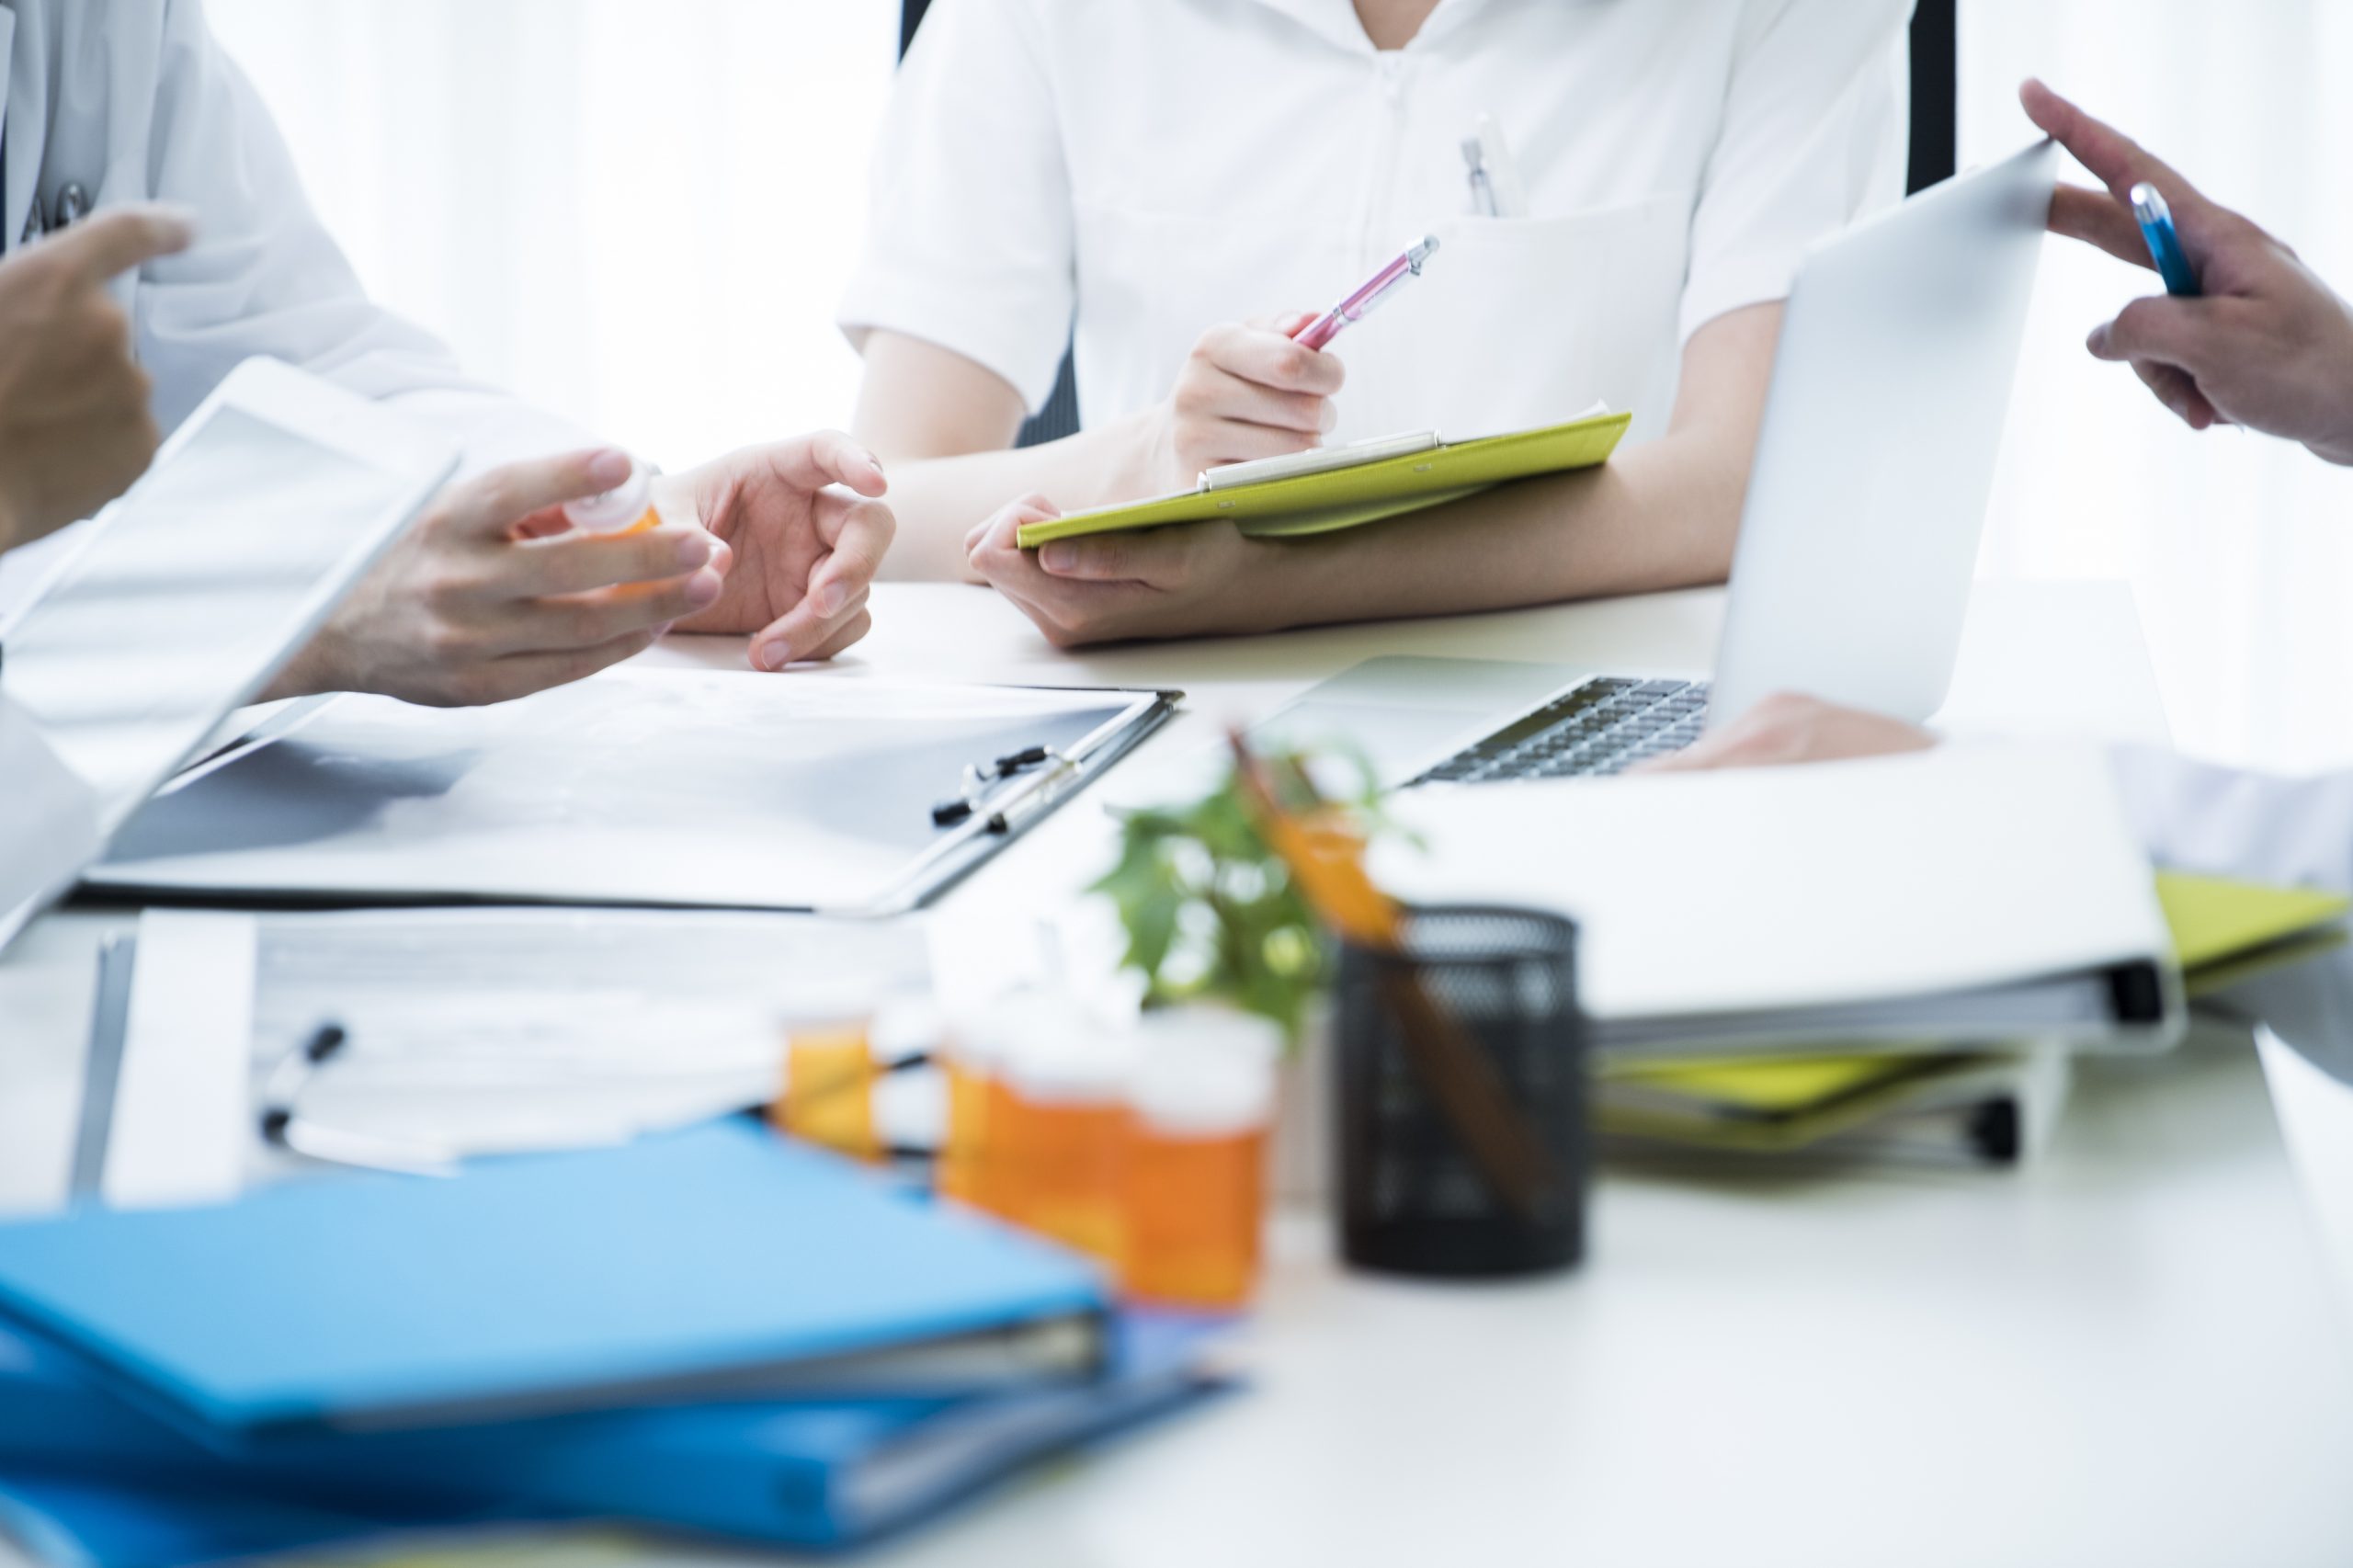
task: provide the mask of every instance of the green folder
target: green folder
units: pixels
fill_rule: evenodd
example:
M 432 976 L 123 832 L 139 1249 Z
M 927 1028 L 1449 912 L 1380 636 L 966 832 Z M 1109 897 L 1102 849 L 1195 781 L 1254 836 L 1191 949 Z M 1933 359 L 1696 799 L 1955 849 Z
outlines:
M 2268 886 L 2166 869 L 2157 874 L 2157 891 L 2189 995 L 2208 994 L 2269 969 L 2302 960 L 2342 942 L 2348 901 L 2341 896 L 2305 888 Z
M 1229 518 L 1253 538 L 1294 538 L 1331 532 L 1447 503 L 1513 481 L 1597 466 L 1607 461 L 1632 419 L 1629 413 L 1604 413 L 1543 428 L 1449 444 L 1335 470 L 1217 490 L 1208 489 L 1070 515 L 1021 527 L 1017 537 L 1021 549 L 1033 549 L 1055 540 Z

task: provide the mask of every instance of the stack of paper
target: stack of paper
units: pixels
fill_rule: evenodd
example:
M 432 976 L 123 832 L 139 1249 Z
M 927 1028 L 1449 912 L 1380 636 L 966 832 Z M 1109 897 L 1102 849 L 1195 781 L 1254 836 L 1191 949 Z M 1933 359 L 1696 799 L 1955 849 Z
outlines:
M 1944 1051 L 1979 1042 L 2052 1038 L 2080 1049 L 2162 1050 L 2181 1023 L 2181 990 L 2146 858 L 2127 831 L 2104 757 L 2094 750 L 2036 746 L 1947 746 L 1915 756 L 1786 769 L 1427 788 L 1399 796 L 1393 814 L 1415 836 L 1382 843 L 1374 870 L 1393 892 L 1416 903 L 1495 903 L 1558 911 L 1580 923 L 1580 994 L 1604 1054 L 1681 1057 L 1853 1049 Z
M 273 1187 L 232 1205 L 164 1211 L 85 1210 L 0 1229 L 0 1505 L 103 1563 L 151 1561 L 158 1541 L 234 1540 L 242 1551 L 484 1518 L 615 1517 L 791 1544 L 845 1543 L 910 1520 L 1030 1460 L 1206 1396 L 1203 1334 L 1189 1327 L 1120 1323 L 1093 1267 L 1042 1242 L 896 1191 L 862 1169 L 731 1120 L 608 1151 L 494 1161 L 449 1180 L 350 1176 Z
M 1926 1158 L 1999 1165 L 2014 1164 L 2042 1147 L 2057 1122 L 2070 1081 L 2069 1057 L 2063 1049 L 2048 1048 L 1995 1051 L 1913 1052 L 1631 1062 L 1606 1067 L 1596 1087 L 1595 1120 L 1607 1146 L 1630 1150 L 1661 1147 L 1737 1154 L 1805 1154 L 1846 1158 Z
M 1828 1055 L 1751 1055 L 1720 1059 L 1619 1061 L 1604 1065 L 1596 1084 L 1596 1125 L 1608 1145 L 1623 1149 L 1668 1148 L 1753 1154 L 1954 1158 L 1989 1164 L 2013 1164 L 2042 1147 L 2056 1124 L 2071 1079 L 2067 1052 L 2049 1047 L 1935 1053 L 1857 1051 Z M 2154 879 L 2175 954 L 2191 995 L 2200 995 L 2341 945 L 2347 901 L 2336 895 L 2167 871 Z

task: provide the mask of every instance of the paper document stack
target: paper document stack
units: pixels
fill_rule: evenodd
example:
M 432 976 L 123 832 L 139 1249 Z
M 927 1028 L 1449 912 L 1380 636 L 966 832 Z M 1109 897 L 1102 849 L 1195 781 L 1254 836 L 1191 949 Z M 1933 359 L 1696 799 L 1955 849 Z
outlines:
M 1384 841 L 1375 869 L 1392 891 L 1418 903 L 1498 903 L 1561 911 L 1580 922 L 1579 986 L 1605 1057 L 1667 1059 L 1841 1050 L 1942 1051 L 1990 1042 L 2049 1039 L 2080 1050 L 2162 1050 L 2182 1021 L 2182 991 L 2146 859 L 2128 832 L 2102 756 L 2086 748 L 1950 745 L 1914 756 L 1796 768 L 1427 788 L 1399 796 L 1394 815 L 1416 838 Z
M 1621 1061 L 1605 1067 L 1596 1086 L 1595 1115 L 1604 1140 L 1616 1148 L 1668 1147 L 1736 1153 L 1949 1159 L 2000 1165 L 2025 1159 L 2047 1143 L 2063 1108 L 2072 1076 L 2070 1056 L 2063 1048 L 2028 1046 L 1991 1051 L 1744 1056 L 1726 1059 Z M 2342 945 L 2347 901 L 2333 894 L 2166 871 L 2154 878 L 2157 894 L 2188 994 L 2198 997 Z

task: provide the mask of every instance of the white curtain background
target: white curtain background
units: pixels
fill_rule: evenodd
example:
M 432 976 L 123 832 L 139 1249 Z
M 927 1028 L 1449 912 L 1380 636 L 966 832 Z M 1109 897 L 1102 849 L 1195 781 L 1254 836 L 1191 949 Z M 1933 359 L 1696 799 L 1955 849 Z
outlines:
M 320 210 L 376 296 L 446 336 L 469 368 L 673 468 L 745 442 L 847 420 L 858 361 L 830 324 L 863 227 L 867 158 L 894 63 L 898 9 L 893 0 L 209 0 L 213 26 L 274 108 Z
M 2052 245 L 2046 257 L 1981 567 L 1986 576 L 2123 578 L 2132 583 L 2181 745 L 2210 756 L 2289 771 L 2353 765 L 2353 472 L 2325 466 L 2298 448 L 2226 429 L 2193 436 L 2149 396 L 2129 369 L 2093 361 L 2081 347 L 2086 332 L 2136 295 L 2157 291 L 2152 277 L 2079 246 Z M 1961 0 L 1962 161 L 1986 162 L 2023 144 L 2034 132 L 2016 106 L 2015 85 L 2031 73 L 2125 129 L 2206 191 L 2279 233 L 2340 290 L 2353 294 L 2353 98 L 2343 90 L 2342 69 L 2353 57 L 2353 5 L 2329 0 Z
M 215 24 L 278 112 L 320 207 L 380 297 L 446 335 L 471 366 L 674 467 L 741 441 L 847 419 L 857 365 L 829 324 L 861 230 L 867 153 L 890 78 L 897 6 L 888 0 L 210 0 Z M 2124 578 L 2133 584 L 2181 744 L 2209 756 L 2290 769 L 2353 761 L 2353 477 L 2279 444 L 2230 431 L 2191 436 L 2126 370 L 2090 360 L 2080 346 L 2088 328 L 2152 284 L 2148 277 L 2075 246 L 2050 251 L 1987 532 L 1987 576 Z M 2030 136 L 2013 90 L 2031 72 L 2130 129 L 2209 189 L 2290 238 L 2326 276 L 2353 290 L 2353 105 L 2340 80 L 2353 51 L 2353 4 L 2335 0 L 1961 0 L 1963 162 L 1995 159 Z

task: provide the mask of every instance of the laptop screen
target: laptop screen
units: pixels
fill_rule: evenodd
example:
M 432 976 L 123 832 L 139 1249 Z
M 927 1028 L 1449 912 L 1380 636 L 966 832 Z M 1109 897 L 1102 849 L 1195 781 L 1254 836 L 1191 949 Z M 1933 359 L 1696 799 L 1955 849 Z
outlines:
M 37 723 L 57 757 L 97 791 L 101 830 L 111 833 L 201 742 L 233 704 L 252 699 L 280 665 L 340 562 L 378 543 L 387 514 L 409 491 L 412 483 L 226 404 L 215 406 L 172 460 L 160 464 L 97 526 L 60 575 L 0 642 L 0 687 Z

